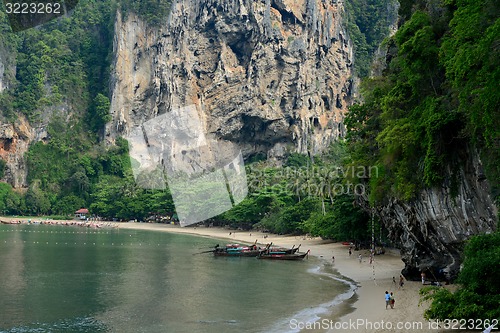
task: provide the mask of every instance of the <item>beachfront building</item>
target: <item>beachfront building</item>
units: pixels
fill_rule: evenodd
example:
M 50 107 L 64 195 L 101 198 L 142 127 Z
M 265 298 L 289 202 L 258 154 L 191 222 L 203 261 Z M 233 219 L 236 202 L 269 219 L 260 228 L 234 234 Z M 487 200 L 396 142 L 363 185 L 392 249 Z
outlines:
M 89 213 L 88 209 L 84 208 L 81 208 L 75 212 L 75 219 L 85 220 L 87 217 Z

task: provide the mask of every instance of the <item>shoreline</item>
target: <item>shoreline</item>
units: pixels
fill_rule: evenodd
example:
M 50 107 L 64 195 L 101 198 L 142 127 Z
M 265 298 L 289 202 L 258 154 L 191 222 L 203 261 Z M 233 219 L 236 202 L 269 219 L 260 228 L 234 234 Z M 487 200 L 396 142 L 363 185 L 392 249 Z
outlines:
M 369 264 L 369 250 L 353 251 L 350 257 L 348 253 L 349 246 L 336 242 L 303 236 L 284 236 L 253 231 L 245 231 L 226 229 L 219 227 L 182 227 L 175 225 L 152 223 L 125 222 L 107 224 L 103 220 L 104 228 L 140 230 L 185 234 L 223 240 L 252 244 L 257 240 L 258 244 L 264 245 L 271 242 L 278 246 L 289 247 L 301 245 L 301 253 L 310 250 L 310 254 L 318 258 L 322 264 L 340 275 L 340 279 L 355 285 L 352 295 L 338 304 L 327 309 L 329 314 L 322 315 L 315 322 L 299 322 L 301 330 L 294 330 L 290 325 L 290 331 L 297 332 L 363 332 L 367 333 L 426 332 L 446 333 L 452 331 L 429 326 L 428 322 L 423 318 L 423 313 L 428 304 L 419 305 L 419 291 L 422 286 L 420 282 L 410 281 L 405 281 L 404 287 L 400 289 L 392 283 L 392 276 L 398 283 L 400 273 L 404 266 L 400 256 L 396 249 L 388 249 L 384 255 L 375 255 L 374 265 Z M 385 309 L 384 294 L 386 290 L 393 293 L 396 301 L 394 309 Z M 63 225 L 76 220 L 52 221 L 54 225 Z M 20 220 L 19 218 L 1 217 L 6 220 Z M 402 328 L 396 325 L 407 325 L 408 329 Z M 359 254 L 363 255 L 360 263 L 358 258 Z
M 257 240 L 258 245 L 272 242 L 274 245 L 288 247 L 301 245 L 301 252 L 311 251 L 310 254 L 318 258 L 324 265 L 328 265 L 339 274 L 356 285 L 352 296 L 345 300 L 340 304 L 329 309 L 329 314 L 320 317 L 317 322 L 304 322 L 302 332 L 378 332 L 382 333 L 411 332 L 444 332 L 446 331 L 429 329 L 428 323 L 423 317 L 423 313 L 426 306 L 419 306 L 421 282 L 405 281 L 404 287 L 400 289 L 393 285 L 392 279 L 393 275 L 398 283 L 400 273 L 404 266 L 400 256 L 395 249 L 390 249 L 383 255 L 377 255 L 374 260 L 375 266 L 369 265 L 369 250 L 354 251 L 350 257 L 348 251 L 349 247 L 337 242 L 302 236 L 284 236 L 252 231 L 237 231 L 215 227 L 184 227 L 160 224 L 128 222 L 119 224 L 119 229 L 147 230 L 183 234 L 206 237 L 251 244 Z M 384 294 L 386 290 L 394 293 L 396 301 L 394 309 L 385 309 Z M 397 329 L 398 322 L 408 325 L 412 324 L 412 329 Z M 358 258 L 358 254 L 362 254 L 362 263 Z M 360 320 L 365 321 L 360 326 Z M 357 325 L 354 329 L 352 323 Z M 332 255 L 335 259 L 332 263 Z

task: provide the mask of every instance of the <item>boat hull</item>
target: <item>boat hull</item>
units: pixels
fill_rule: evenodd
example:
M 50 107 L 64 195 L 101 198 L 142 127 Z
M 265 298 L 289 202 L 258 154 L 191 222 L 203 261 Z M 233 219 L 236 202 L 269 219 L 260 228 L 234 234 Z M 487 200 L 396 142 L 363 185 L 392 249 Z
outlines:
M 262 254 L 258 256 L 258 259 L 280 260 L 303 260 L 308 254 L 309 253 L 304 253 L 284 254 L 274 254 L 270 253 L 272 254 Z
M 235 252 L 219 251 L 214 251 L 214 256 L 227 257 L 257 257 L 260 253 L 260 251 L 256 250 L 258 251 L 244 251 L 240 252 L 234 251 Z

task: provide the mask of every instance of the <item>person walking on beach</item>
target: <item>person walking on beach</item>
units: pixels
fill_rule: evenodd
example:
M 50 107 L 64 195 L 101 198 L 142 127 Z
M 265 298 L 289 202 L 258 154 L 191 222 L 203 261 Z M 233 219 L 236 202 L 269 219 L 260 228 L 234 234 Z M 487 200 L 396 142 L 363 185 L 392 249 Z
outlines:
M 349 258 L 352 254 L 352 251 L 350 247 L 349 250 Z
M 360 254 L 359 253 L 358 258 L 358 259 L 361 264 L 362 260 L 362 255 Z
M 426 277 L 426 275 L 424 271 L 421 272 L 421 277 L 422 285 L 426 284 L 425 283 Z
M 399 289 L 403 288 L 404 284 L 404 280 L 405 280 L 403 276 L 404 275 L 400 275 L 399 280 L 399 285 L 398 289 Z
M 390 305 L 391 309 L 394 309 L 395 299 L 392 291 L 390 294 Z
M 388 291 L 385 291 L 385 295 L 386 309 L 387 311 L 387 307 L 390 305 L 390 295 Z
M 392 284 L 395 288 L 396 286 L 396 281 L 394 276 L 393 276 L 392 280 Z

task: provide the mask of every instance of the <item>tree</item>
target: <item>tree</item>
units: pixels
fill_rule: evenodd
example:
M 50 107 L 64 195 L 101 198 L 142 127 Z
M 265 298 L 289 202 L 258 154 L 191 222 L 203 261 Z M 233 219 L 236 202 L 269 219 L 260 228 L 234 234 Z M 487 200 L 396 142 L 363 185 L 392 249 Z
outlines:
M 55 213 L 65 215 L 69 215 L 73 214 L 76 210 L 85 206 L 85 201 L 80 197 L 78 197 L 74 195 L 67 195 L 69 196 L 64 196 L 58 199 L 52 210 Z
M 21 195 L 16 192 L 12 191 L 11 190 L 6 198 L 5 196 L 5 212 L 8 214 L 12 215 L 16 214 L 20 214 L 22 215 L 26 210 L 24 199 Z
M 110 102 L 109 98 L 100 93 L 94 98 L 92 107 L 88 117 L 87 118 L 90 127 L 94 132 L 98 133 L 103 128 L 105 124 L 111 120 L 111 116 L 109 113 L 110 106 Z
M 7 203 L 6 201 L 8 197 L 12 194 L 12 188 L 9 184 L 1 182 L 0 183 L 0 213 L 4 214 L 7 210 Z
M 45 193 L 39 188 L 40 182 L 39 180 L 35 180 L 28 190 L 25 197 L 26 206 L 29 212 L 38 215 L 43 215 L 49 213 L 51 207 L 50 202 Z
M 332 206 L 327 210 L 326 214 L 321 214 L 317 211 L 310 215 L 307 221 L 304 221 L 305 229 L 314 236 L 319 236 L 325 239 L 344 240 L 362 242 L 368 240 L 370 236 L 368 232 L 368 228 L 369 216 L 360 208 L 355 205 L 355 199 L 353 195 L 342 194 L 334 197 Z

